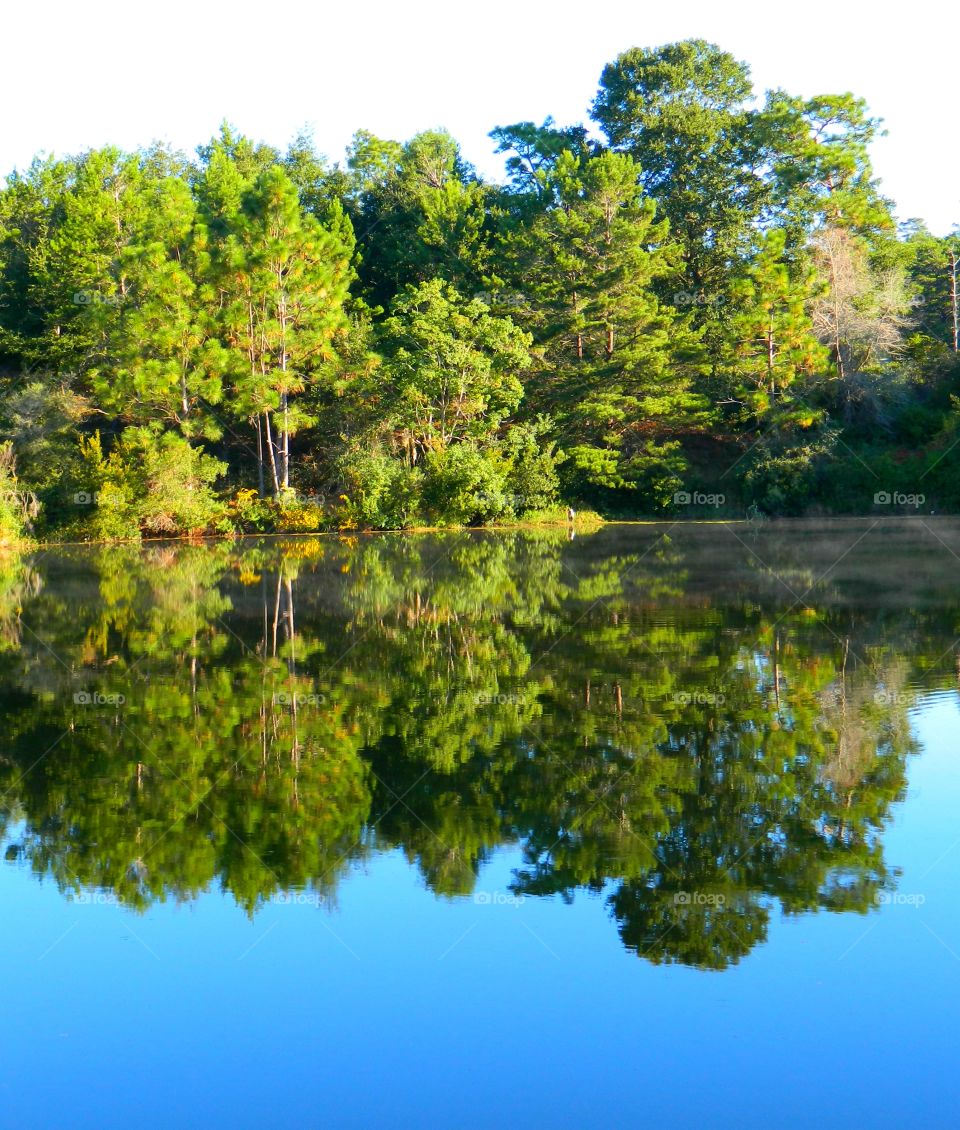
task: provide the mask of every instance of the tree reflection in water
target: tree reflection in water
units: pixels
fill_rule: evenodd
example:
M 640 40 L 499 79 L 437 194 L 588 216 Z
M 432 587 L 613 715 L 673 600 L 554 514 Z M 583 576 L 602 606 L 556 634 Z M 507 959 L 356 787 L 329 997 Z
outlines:
M 883 857 L 882 833 L 894 802 L 903 795 L 911 740 L 907 714 L 919 689 L 954 680 L 956 611 L 921 592 L 888 602 L 875 586 L 868 602 L 853 572 L 817 583 L 830 552 L 807 536 L 764 535 L 762 546 L 720 531 L 611 530 L 570 543 L 564 531 L 122 548 L 70 551 L 6 563 L 0 588 L 0 667 L 4 736 L 0 750 L 0 828 L 7 852 L 69 893 L 98 889 L 141 911 L 158 900 L 191 900 L 217 884 L 250 913 L 283 891 L 307 891 L 329 902 L 346 870 L 373 853 L 400 848 L 439 897 L 469 896 L 485 863 L 503 845 L 520 851 L 512 893 L 572 900 L 579 890 L 604 894 L 624 945 L 649 960 L 723 969 L 764 941 L 771 912 L 867 911 L 897 877 Z

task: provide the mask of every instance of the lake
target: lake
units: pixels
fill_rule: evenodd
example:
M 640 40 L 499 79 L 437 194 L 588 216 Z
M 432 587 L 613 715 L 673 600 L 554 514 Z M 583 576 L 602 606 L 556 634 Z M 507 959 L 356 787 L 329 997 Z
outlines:
M 556 529 L 40 550 L 4 566 L 0 586 L 0 894 L 5 1012 L 0 1060 L 0 1126 L 370 1127 L 631 1126 L 805 1127 L 827 1120 L 879 1127 L 960 1125 L 956 1067 L 960 961 L 960 584 L 960 521 L 931 519 L 612 526 L 581 537 Z

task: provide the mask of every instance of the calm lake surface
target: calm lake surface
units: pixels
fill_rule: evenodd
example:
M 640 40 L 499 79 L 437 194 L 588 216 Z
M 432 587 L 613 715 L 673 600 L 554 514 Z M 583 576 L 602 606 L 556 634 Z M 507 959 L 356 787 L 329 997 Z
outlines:
M 960 991 L 960 521 L 929 519 L 743 525 L 612 526 L 571 540 L 565 530 L 45 551 L 5 566 L 0 585 L 0 943 L 5 1021 L 0 1039 L 0 1124 L 4 1127 L 371 1127 L 633 1126 L 806 1127 L 819 1122 L 955 1128 L 960 1122 L 957 1062 Z

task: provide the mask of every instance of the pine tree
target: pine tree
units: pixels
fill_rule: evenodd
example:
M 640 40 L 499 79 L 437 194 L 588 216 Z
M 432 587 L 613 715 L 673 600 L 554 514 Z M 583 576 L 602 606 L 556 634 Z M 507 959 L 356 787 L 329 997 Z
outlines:
M 632 486 L 639 474 L 670 457 L 677 445 L 670 437 L 695 421 L 706 405 L 692 390 L 692 379 L 699 369 L 696 336 L 675 310 L 658 302 L 651 285 L 673 272 L 666 222 L 656 220 L 654 203 L 641 193 L 636 163 L 627 155 L 608 153 L 586 160 L 568 152 L 560 156 L 549 178 L 554 202 L 508 240 L 506 251 L 518 289 L 511 299 L 523 323 L 533 330 L 540 362 L 530 382 L 530 408 L 553 415 L 571 459 L 570 468 L 585 486 L 619 488 Z
M 241 209 L 228 223 L 215 266 L 225 301 L 222 320 L 225 342 L 234 354 L 237 375 L 232 390 L 232 410 L 238 418 L 252 420 L 256 431 L 259 474 L 262 490 L 266 467 L 274 497 L 291 488 L 291 437 L 312 421 L 297 397 L 334 356 L 334 339 L 347 328 L 344 306 L 352 276 L 349 247 L 301 209 L 296 188 L 282 169 L 274 168 L 260 175 L 251 190 L 244 196 Z
M 767 188 L 758 173 L 764 161 L 756 128 L 756 112 L 748 107 L 753 92 L 748 68 L 729 54 L 701 40 L 690 40 L 653 49 L 630 49 L 605 68 L 591 113 L 615 150 L 631 155 L 639 165 L 638 175 L 646 193 L 656 201 L 659 215 L 669 221 L 672 237 L 680 249 L 681 289 L 711 296 L 728 295 L 729 266 L 748 246 L 752 229 L 767 200 Z M 697 322 L 710 322 L 722 303 L 708 303 L 698 308 Z
M 215 321 L 204 307 L 198 278 L 200 269 L 195 224 L 195 207 L 186 181 L 172 176 L 158 184 L 136 243 L 125 252 L 125 274 L 129 284 L 128 298 L 114 327 L 108 350 L 109 362 L 93 372 L 93 383 L 100 403 L 129 423 L 173 425 L 185 438 L 218 438 L 223 432 L 214 410 L 222 398 L 222 382 L 229 358 L 215 335 Z
M 732 364 L 738 386 L 738 398 L 747 403 L 755 417 L 768 421 L 772 413 L 782 422 L 785 415 L 795 414 L 811 423 L 811 410 L 802 403 L 791 405 L 791 393 L 798 384 L 829 368 L 827 352 L 817 338 L 809 307 L 821 288 L 809 264 L 803 257 L 791 263 L 785 257 L 786 233 L 781 229 L 774 229 L 764 234 L 756 255 L 734 287 L 735 315 L 731 324 L 734 337 Z

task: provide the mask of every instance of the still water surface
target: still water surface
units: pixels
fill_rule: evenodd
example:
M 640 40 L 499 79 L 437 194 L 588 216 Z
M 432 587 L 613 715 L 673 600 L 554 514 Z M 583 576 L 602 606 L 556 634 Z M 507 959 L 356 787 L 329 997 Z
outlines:
M 876 1126 L 960 1126 L 956 1064 L 960 991 L 960 586 L 960 522 L 910 521 L 612 527 L 570 540 L 565 530 L 51 551 L 5 565 L 0 583 L 0 909 L 5 1022 L 0 1040 L 0 1127 L 52 1126 L 806 1126 L 829 1119 Z

